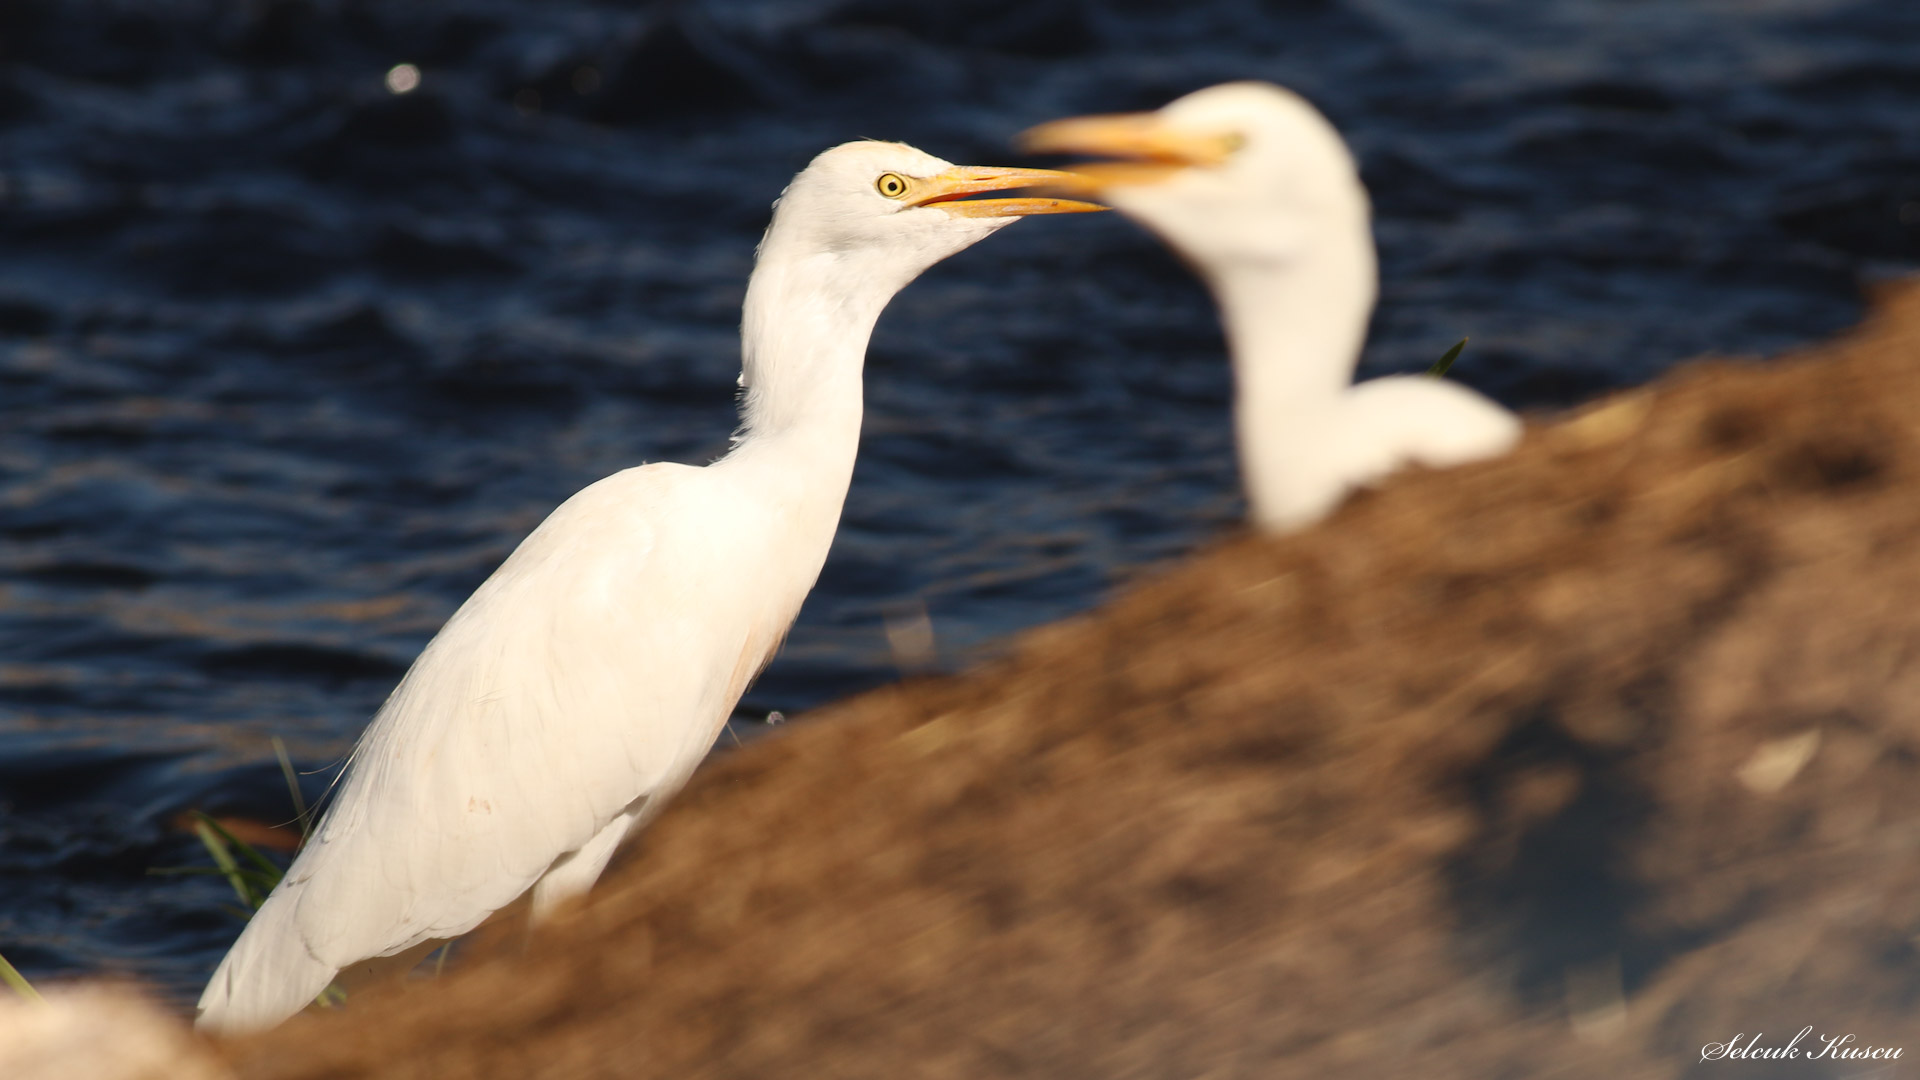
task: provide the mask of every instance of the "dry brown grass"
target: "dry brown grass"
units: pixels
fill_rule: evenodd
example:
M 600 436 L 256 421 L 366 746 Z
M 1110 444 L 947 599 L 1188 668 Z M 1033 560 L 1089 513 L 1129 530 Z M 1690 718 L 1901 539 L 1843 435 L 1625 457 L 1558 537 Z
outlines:
M 1774 365 L 1709 362 L 1541 429 L 1506 461 L 1398 481 L 1290 539 L 1235 538 L 1157 576 L 1093 615 L 1033 632 L 1008 660 L 969 675 L 892 687 L 824 711 L 707 768 L 574 920 L 383 1007 L 308 1018 L 227 1050 L 246 1078 L 907 1077 L 1679 1076 L 1695 1069 L 1701 1045 L 1760 1030 L 1780 1042 L 1804 1025 L 1920 1048 L 1920 289 L 1908 290 L 1850 339 Z M 1851 1076 L 1862 1066 L 1800 1062 L 1707 1065 L 1705 1072 Z

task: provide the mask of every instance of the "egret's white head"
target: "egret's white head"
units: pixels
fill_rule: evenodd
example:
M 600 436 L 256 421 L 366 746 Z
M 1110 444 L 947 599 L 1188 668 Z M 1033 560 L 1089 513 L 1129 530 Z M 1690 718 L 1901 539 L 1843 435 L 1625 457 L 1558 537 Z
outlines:
M 1069 174 L 1048 170 L 956 166 L 907 145 L 884 142 L 856 142 L 823 151 L 793 179 L 778 201 L 760 247 L 743 308 L 741 386 L 746 389 L 744 427 L 760 432 L 796 421 L 831 371 L 857 386 L 868 334 L 891 298 L 926 269 L 1024 216 L 1107 209 L 1056 197 L 972 197 L 1068 181 Z
M 1208 274 L 1220 273 L 1235 263 L 1288 261 L 1329 232 L 1345 241 L 1369 229 L 1369 204 L 1353 158 L 1335 128 L 1310 104 L 1290 91 L 1263 82 L 1223 84 L 1189 94 L 1154 112 L 1081 117 L 1041 125 L 1023 134 L 1020 145 L 1031 152 L 1089 154 L 1123 160 L 1074 166 L 1072 177 L 1054 190 L 1091 193 L 1147 226 Z
M 1100 210 L 1106 207 L 1059 198 L 969 198 L 979 194 L 1063 183 L 1069 174 L 1048 170 L 958 166 L 900 143 L 865 141 L 840 145 L 823 152 L 792 180 L 778 202 L 761 246 L 760 259 L 788 258 L 853 270 L 864 281 L 900 288 L 937 262 L 973 244 L 1023 216 Z

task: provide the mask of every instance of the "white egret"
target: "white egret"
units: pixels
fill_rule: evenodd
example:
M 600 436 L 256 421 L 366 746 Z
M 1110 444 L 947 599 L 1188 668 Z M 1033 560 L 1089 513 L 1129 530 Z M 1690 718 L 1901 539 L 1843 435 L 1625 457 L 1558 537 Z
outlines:
M 1522 427 L 1515 415 L 1457 383 L 1423 376 L 1391 376 L 1350 386 L 1378 290 L 1369 201 L 1348 148 L 1330 123 L 1301 97 L 1266 83 L 1233 83 L 1197 91 L 1153 113 L 1083 117 L 1042 124 L 1022 136 L 1024 149 L 1131 159 L 1076 167 L 1072 191 L 1090 191 L 1156 233 L 1194 266 L 1221 309 L 1235 372 L 1238 455 L 1254 521 L 1265 529 L 1286 530 L 1310 524 L 1332 510 L 1350 489 L 1373 482 L 1409 461 L 1442 468 L 1504 453 L 1516 443 Z
M 794 179 L 777 204 L 747 289 L 742 320 L 742 422 L 730 454 L 704 468 L 658 463 L 621 471 L 574 494 L 533 531 L 435 636 L 367 727 L 329 813 L 213 975 L 199 1003 L 199 1027 L 230 1033 L 271 1027 L 302 1008 L 347 969 L 399 966 L 468 931 L 528 892 L 536 919 L 593 884 L 624 837 L 656 816 L 708 752 L 741 694 L 777 649 L 823 566 L 851 479 L 862 416 L 862 366 L 872 327 L 890 298 L 927 268 L 1026 215 L 1103 209 L 1053 198 L 962 198 L 1061 179 L 1052 171 L 959 167 L 901 144 L 862 141 L 825 151 Z

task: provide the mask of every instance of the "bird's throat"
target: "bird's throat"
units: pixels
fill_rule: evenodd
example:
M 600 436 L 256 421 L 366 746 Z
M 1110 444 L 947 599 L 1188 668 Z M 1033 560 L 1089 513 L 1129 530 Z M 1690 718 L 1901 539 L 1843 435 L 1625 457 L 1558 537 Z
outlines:
M 742 437 L 772 438 L 796 429 L 820 433 L 848 430 L 856 441 L 862 408 L 862 382 L 865 353 L 876 321 L 894 291 L 849 278 L 835 260 L 825 257 L 796 261 L 763 259 L 749 282 L 742 318 Z

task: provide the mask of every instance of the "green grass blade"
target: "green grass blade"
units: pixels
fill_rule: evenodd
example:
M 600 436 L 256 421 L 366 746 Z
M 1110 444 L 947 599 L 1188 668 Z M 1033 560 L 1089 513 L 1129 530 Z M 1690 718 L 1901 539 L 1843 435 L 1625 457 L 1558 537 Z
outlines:
M 213 829 L 230 845 L 276 884 L 284 874 L 278 866 L 252 846 L 234 836 L 210 816 L 200 811 L 194 811 L 195 816 L 203 823 Z
M 225 872 L 216 867 L 150 867 L 145 870 L 145 874 L 149 876 L 185 876 L 224 875 Z
M 43 1002 L 42 997 L 37 991 L 4 956 L 0 954 L 0 981 L 4 981 L 17 995 L 26 1000 L 34 1002 Z
M 304 801 L 299 785 L 296 772 L 292 764 L 284 742 L 279 736 L 275 735 L 270 739 L 285 779 L 296 811 L 296 819 L 300 827 L 302 847 L 308 837 L 310 828 L 310 817 L 308 808 Z
M 249 910 L 256 909 L 260 905 L 223 838 L 224 831 L 211 824 L 211 819 L 201 815 L 202 820 L 195 823 L 196 833 L 244 906 Z
M 1463 338 L 1454 345 L 1425 373 L 1434 377 L 1444 377 L 1467 344 L 1470 338 Z
M 150 876 L 228 876 L 229 872 L 217 867 L 150 867 L 144 872 Z M 263 891 L 270 891 L 278 879 L 252 868 L 236 866 L 233 872 L 244 878 L 251 884 Z

